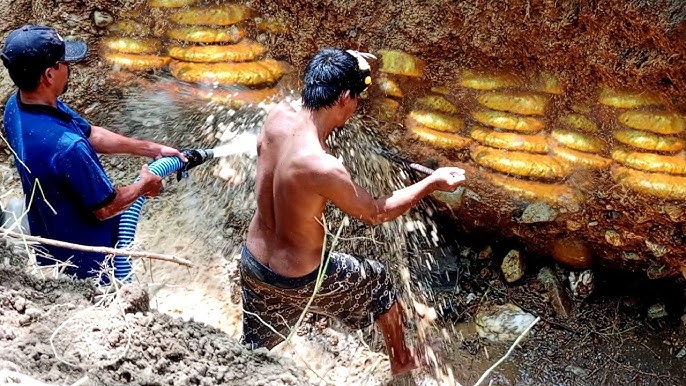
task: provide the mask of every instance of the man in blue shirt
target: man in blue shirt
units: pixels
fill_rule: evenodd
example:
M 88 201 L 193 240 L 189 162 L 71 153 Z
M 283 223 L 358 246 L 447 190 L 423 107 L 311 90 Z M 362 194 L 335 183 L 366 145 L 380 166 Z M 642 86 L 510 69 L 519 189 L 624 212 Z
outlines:
M 19 90 L 12 95 L 6 103 L 3 123 L 8 142 L 15 154 L 17 168 L 26 198 L 30 231 L 33 235 L 82 245 L 115 247 L 120 213 L 126 210 L 139 196 L 157 197 L 162 187 L 161 179 L 143 166 L 138 181 L 128 186 L 115 188 L 106 174 L 96 154 L 126 154 L 156 158 L 164 156 L 177 156 L 186 160 L 178 150 L 155 143 L 128 138 L 91 124 L 57 98 L 67 90 L 70 63 L 84 59 L 88 50 L 86 44 L 80 41 L 65 42 L 54 29 L 42 26 L 27 25 L 10 32 L 6 39 L 0 57 L 11 78 Z M 40 265 L 53 264 L 57 261 L 68 261 L 75 266 L 66 269 L 66 273 L 80 278 L 97 277 L 102 270 L 105 255 L 98 253 L 79 251 L 45 245 L 46 250 L 52 257 L 37 257 Z

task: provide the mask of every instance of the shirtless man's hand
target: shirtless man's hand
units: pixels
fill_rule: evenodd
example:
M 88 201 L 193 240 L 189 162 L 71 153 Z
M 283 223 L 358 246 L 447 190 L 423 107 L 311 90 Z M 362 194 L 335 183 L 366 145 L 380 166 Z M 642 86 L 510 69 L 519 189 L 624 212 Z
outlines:
M 465 172 L 463 169 L 455 167 L 445 167 L 435 170 L 428 178 L 432 180 L 434 189 L 436 190 L 451 192 L 455 191 L 465 180 Z

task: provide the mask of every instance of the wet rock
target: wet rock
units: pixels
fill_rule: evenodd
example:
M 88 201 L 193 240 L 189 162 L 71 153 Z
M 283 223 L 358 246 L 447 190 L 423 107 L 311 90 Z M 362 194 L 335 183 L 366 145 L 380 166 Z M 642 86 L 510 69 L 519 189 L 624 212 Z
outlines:
M 127 284 L 122 287 L 119 298 L 120 301 L 125 313 L 148 312 L 150 309 L 150 300 L 148 292 L 141 285 L 135 284 Z
M 538 279 L 545 288 L 550 302 L 556 314 L 559 318 L 566 319 L 572 314 L 572 307 L 571 300 L 552 270 L 548 267 L 544 267 L 539 272 Z
M 664 246 L 656 243 L 654 243 L 648 240 L 645 240 L 645 243 L 648 248 L 653 254 L 656 257 L 661 257 L 668 253 L 667 247 Z
M 608 212 L 607 213 L 606 215 L 608 219 L 616 220 L 620 218 L 621 217 L 621 213 L 617 211 L 613 210 L 612 210 Z
M 508 303 L 503 305 L 493 305 L 481 307 L 477 313 L 475 319 L 476 329 L 480 337 L 487 339 L 493 342 L 506 342 L 515 340 L 526 328 L 532 324 L 535 319 L 533 315 L 525 312 L 515 305 Z
M 623 253 L 622 251 L 621 258 L 624 260 L 634 261 L 638 261 L 643 259 L 642 256 L 635 252 L 628 251 L 624 251 Z
M 582 223 L 578 221 L 572 220 L 567 220 L 566 222 L 566 226 L 568 230 L 572 231 L 576 231 L 582 228 Z
M 556 240 L 553 243 L 553 251 L 552 253 L 554 260 L 563 265 L 578 269 L 582 269 L 589 268 L 593 262 L 593 258 L 592 251 L 587 242 L 583 240 L 574 238 L 565 238 Z
M 664 304 L 659 303 L 657 304 L 651 305 L 648 309 L 647 314 L 648 318 L 653 319 L 659 319 L 667 316 L 668 315 L 666 310 Z
M 22 327 L 30 325 L 32 321 L 30 316 L 25 314 L 20 316 L 19 317 L 17 320 L 20 326 L 22 326 Z
M 618 232 L 614 230 L 606 230 L 605 235 L 605 239 L 608 244 L 618 247 L 621 247 L 623 244 L 622 238 Z
M 464 196 L 469 199 L 477 202 L 481 202 L 481 196 L 473 190 L 465 188 L 464 192 Z
M 569 279 L 570 289 L 574 297 L 581 298 L 586 298 L 590 296 L 593 292 L 595 288 L 595 281 L 594 274 L 592 270 L 586 270 L 581 272 L 577 272 L 571 271 L 568 278 Z
M 662 264 L 656 263 L 652 263 L 646 271 L 648 278 L 652 280 L 661 279 L 670 276 L 671 273 L 668 267 Z
M 26 300 L 22 297 L 16 297 L 13 303 L 13 307 L 16 311 L 23 314 L 26 308 Z
M 512 283 L 520 279 L 524 276 L 525 270 L 525 266 L 523 258 L 518 250 L 511 250 L 505 257 L 501 265 L 501 269 L 506 281 L 509 283 Z
M 462 205 L 463 198 L 465 191 L 465 187 L 459 187 L 453 192 L 449 192 L 437 191 L 432 194 L 436 199 L 444 203 L 453 208 L 456 208 Z
M 590 373 L 591 372 L 587 369 L 582 368 L 575 365 L 569 365 L 565 367 L 565 371 L 574 375 L 578 377 L 583 378 L 587 377 Z
M 114 19 L 110 13 L 103 11 L 95 11 L 93 14 L 94 24 L 98 27 L 103 28 L 111 24 L 114 20 Z
M 32 318 L 34 320 L 39 318 L 43 315 L 43 311 L 40 310 L 40 309 L 33 307 L 26 309 L 25 314 Z
M 523 223 L 534 223 L 547 222 L 554 221 L 557 215 L 557 212 L 547 204 L 542 202 L 535 202 L 528 205 L 524 210 L 521 216 L 518 220 L 518 222 Z
M 672 222 L 680 222 L 681 219 L 684 213 L 684 209 L 683 206 L 671 203 L 667 203 L 663 205 L 664 214 L 665 212 Z
M 487 246 L 487 247 L 480 251 L 478 255 L 478 259 L 481 260 L 486 260 L 492 258 L 493 254 L 492 248 L 491 246 Z

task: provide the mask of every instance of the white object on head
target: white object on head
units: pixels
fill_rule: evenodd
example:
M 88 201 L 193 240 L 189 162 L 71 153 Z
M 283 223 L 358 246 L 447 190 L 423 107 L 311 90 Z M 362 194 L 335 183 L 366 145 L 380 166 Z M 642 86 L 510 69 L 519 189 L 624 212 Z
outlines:
M 360 70 L 370 70 L 371 68 L 367 60 L 368 59 L 377 59 L 376 56 L 370 53 L 361 52 L 353 50 L 347 50 L 347 52 L 355 57 L 358 61 L 358 66 Z

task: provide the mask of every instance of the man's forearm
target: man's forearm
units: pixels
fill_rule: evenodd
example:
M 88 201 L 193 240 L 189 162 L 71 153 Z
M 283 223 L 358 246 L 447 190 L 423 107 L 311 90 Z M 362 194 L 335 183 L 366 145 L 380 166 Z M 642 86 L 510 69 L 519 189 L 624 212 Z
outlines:
M 377 213 L 374 217 L 371 222 L 377 224 L 392 220 L 403 214 L 413 207 L 423 198 L 434 191 L 433 183 L 430 178 L 426 178 L 412 185 L 396 191 L 386 196 L 376 199 Z
M 101 127 L 96 126 L 92 126 L 91 131 L 90 140 L 97 152 L 103 154 L 126 154 L 154 158 L 157 154 L 154 148 L 155 144 L 151 142 L 130 138 L 113 132 Z
M 127 209 L 135 200 L 146 193 L 144 185 L 140 182 L 136 182 L 136 183 L 116 189 L 116 196 L 112 202 L 94 212 L 96 217 L 100 220 L 105 220 L 121 213 Z

